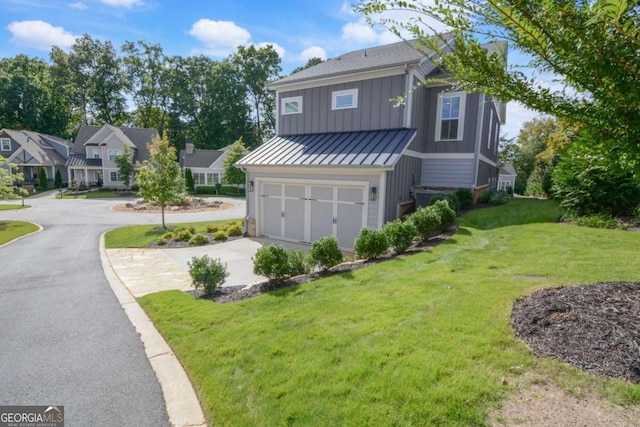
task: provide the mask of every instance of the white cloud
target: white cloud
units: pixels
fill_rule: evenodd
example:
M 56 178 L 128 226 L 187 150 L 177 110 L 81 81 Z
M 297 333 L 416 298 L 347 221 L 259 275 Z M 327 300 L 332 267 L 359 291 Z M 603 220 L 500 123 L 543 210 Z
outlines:
M 342 38 L 349 40 L 354 40 L 358 42 L 370 43 L 376 41 L 378 37 L 378 33 L 370 26 L 364 22 L 352 22 L 344 25 L 342 29 Z
M 251 34 L 245 29 L 236 25 L 233 21 L 214 21 L 207 19 L 199 19 L 192 27 L 188 33 L 203 43 L 204 48 L 197 50 L 203 53 L 214 56 L 224 56 L 235 51 L 238 45 L 247 45 L 251 38 Z
M 501 127 L 500 133 L 509 138 L 517 137 L 524 122 L 529 121 L 537 117 L 544 116 L 539 112 L 533 111 L 528 109 L 517 101 L 512 101 L 507 103 L 506 124 Z
M 134 7 L 135 6 L 142 5 L 144 4 L 142 0 L 100 0 L 103 1 L 101 2 L 110 6 L 119 7 L 124 7 L 130 9 Z
M 11 41 L 20 46 L 34 48 L 47 51 L 54 45 L 64 49 L 69 48 L 75 41 L 77 37 L 66 31 L 61 27 L 55 27 L 44 21 L 37 20 L 35 21 L 15 21 L 11 23 L 6 27 L 12 34 Z
M 284 58 L 286 52 L 284 48 L 276 43 L 270 42 L 261 42 L 256 45 L 256 48 L 262 48 L 271 45 L 273 49 L 277 52 L 281 59 Z
M 83 10 L 88 8 L 88 6 L 82 2 L 80 0 L 79 2 L 73 3 L 68 4 L 69 7 L 75 9 Z
M 323 60 L 327 60 L 327 55 L 326 51 L 322 47 L 316 46 L 312 46 L 303 50 L 300 56 L 302 60 L 307 61 L 310 59 L 315 57 Z

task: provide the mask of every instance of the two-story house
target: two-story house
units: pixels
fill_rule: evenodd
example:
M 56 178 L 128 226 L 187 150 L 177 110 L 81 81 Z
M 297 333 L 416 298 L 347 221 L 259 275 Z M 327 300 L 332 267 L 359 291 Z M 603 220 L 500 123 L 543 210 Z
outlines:
M 30 187 L 37 186 L 41 169 L 45 172 L 48 182 L 53 183 L 56 173 L 60 173 L 63 183 L 67 183 L 68 173 L 65 164 L 70 152 L 71 142 L 57 137 L 38 132 L 22 130 L 2 129 L 0 133 L 0 156 L 4 157 L 8 163 L 16 165 L 25 178 L 25 186 Z
M 123 146 L 128 146 L 133 154 L 133 163 L 142 162 L 149 159 L 149 151 L 146 145 L 160 136 L 156 129 L 119 127 L 111 125 L 103 126 L 82 126 L 75 139 L 67 163 L 70 179 L 78 185 L 103 185 L 107 187 L 120 187 L 124 185 L 119 175 L 119 169 L 115 161 L 116 156 L 122 153 Z
M 410 201 L 417 186 L 451 189 L 465 187 L 477 192 L 496 187 L 498 174 L 497 157 L 499 128 L 505 118 L 505 106 L 482 94 L 452 91 L 450 84 L 419 84 L 429 77 L 446 77 L 438 67 L 437 58 L 426 57 L 412 47 L 412 43 L 402 42 L 343 54 L 270 84 L 277 97 L 277 135 L 236 163 L 247 172 L 247 229 L 249 233 L 291 241 L 312 242 L 326 235 L 336 235 L 342 248 L 352 248 L 354 240 L 362 227 L 381 228 L 384 223 L 397 217 L 399 203 Z M 487 44 L 488 53 L 506 51 L 505 44 Z M 392 99 L 404 96 L 405 103 L 395 106 Z

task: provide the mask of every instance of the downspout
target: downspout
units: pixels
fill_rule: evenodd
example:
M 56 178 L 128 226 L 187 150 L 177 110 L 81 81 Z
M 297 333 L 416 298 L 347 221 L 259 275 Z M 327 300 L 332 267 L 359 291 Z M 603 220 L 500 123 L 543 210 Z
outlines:
M 479 166 L 479 161 L 480 153 L 482 142 L 482 136 L 484 116 L 484 103 L 485 95 L 480 93 L 479 97 L 477 121 L 476 134 L 475 150 L 474 155 L 474 175 L 472 179 L 472 190 L 474 193 L 477 187 Z

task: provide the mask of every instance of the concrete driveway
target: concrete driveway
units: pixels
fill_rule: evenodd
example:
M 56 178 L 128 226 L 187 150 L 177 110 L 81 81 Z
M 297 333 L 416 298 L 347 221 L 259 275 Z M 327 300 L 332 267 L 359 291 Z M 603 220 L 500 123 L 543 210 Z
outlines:
M 151 249 L 107 249 L 106 251 L 113 269 L 125 285 L 136 298 L 149 293 L 172 289 L 185 291 L 193 289 L 188 271 L 188 263 L 195 257 L 206 255 L 214 259 L 219 259 L 226 264 L 230 274 L 223 286 L 250 286 L 265 281 L 265 277 L 253 274 L 253 256 L 263 244 L 277 243 L 271 239 L 263 238 L 242 238 L 212 245 L 183 248 Z M 286 242 L 276 242 L 290 249 L 299 249 L 307 251 L 310 246 Z

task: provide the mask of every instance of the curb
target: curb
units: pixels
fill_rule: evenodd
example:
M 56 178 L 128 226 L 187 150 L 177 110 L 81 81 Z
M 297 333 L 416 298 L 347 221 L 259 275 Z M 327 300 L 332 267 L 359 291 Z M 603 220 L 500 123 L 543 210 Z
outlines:
M 5 243 L 0 245 L 0 248 L 7 246 L 19 240 L 27 237 L 40 232 L 44 230 L 44 227 L 39 224 L 30 222 L 28 221 L 20 221 L 23 222 L 27 222 L 36 225 L 38 228 L 38 230 L 32 232 L 18 237 Z M 14 221 L 14 220 L 8 220 L 10 221 Z M 16 220 L 15 221 L 19 221 L 20 220 Z
M 139 305 L 136 300 L 114 271 L 105 250 L 103 233 L 100 237 L 99 252 L 104 273 L 116 297 L 135 329 L 138 333 L 143 344 L 147 358 L 155 373 L 162 390 L 170 423 L 176 427 L 206 427 L 207 424 L 198 399 L 187 375 L 179 361 L 169 346 Z

